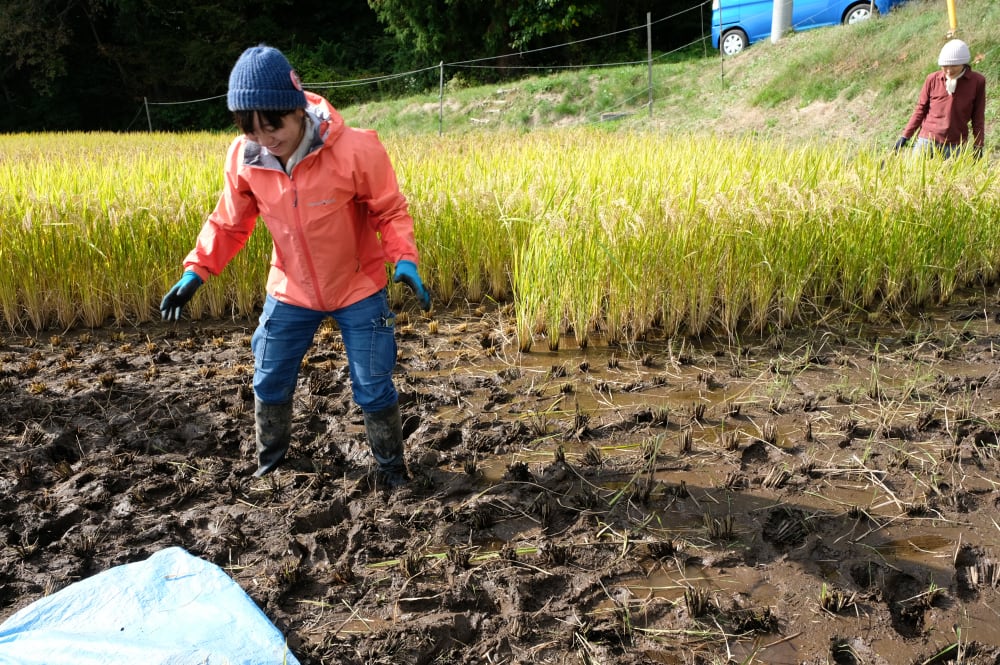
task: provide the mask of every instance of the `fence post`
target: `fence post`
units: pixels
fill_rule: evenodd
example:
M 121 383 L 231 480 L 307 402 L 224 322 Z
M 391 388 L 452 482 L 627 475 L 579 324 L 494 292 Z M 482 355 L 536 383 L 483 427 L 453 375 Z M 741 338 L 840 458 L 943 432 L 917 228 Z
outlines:
M 144 96 L 144 104 L 146 112 L 149 131 L 151 132 L 153 131 L 151 122 L 151 118 L 149 109 L 148 98 Z
M 443 60 L 439 62 L 439 136 L 443 135 L 443 86 L 444 88 Z
M 651 12 L 647 12 L 647 47 L 648 69 L 648 116 L 652 120 L 653 106 L 653 80 L 651 34 Z

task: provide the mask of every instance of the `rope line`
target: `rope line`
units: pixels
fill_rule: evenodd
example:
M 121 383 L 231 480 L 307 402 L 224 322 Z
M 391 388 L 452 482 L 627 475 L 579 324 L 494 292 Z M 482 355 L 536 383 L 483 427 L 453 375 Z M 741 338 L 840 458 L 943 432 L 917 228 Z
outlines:
M 596 63 L 584 65 L 524 66 L 517 65 L 489 66 L 475 64 L 499 59 L 532 54 L 584 43 L 647 28 L 647 23 L 599 35 L 546 47 L 481 58 L 450 62 L 404 72 L 370 77 L 335 81 L 304 82 L 302 86 L 312 89 L 331 89 L 353 87 L 403 78 L 445 67 L 476 69 L 526 70 L 537 70 L 578 69 L 627 66 L 646 63 L 646 60 L 605 63 Z M 225 98 L 226 94 L 182 101 L 146 101 L 147 106 L 169 106 L 209 102 Z M 704 1 L 659 19 L 650 21 L 649 26 L 677 18 L 687 13 L 711 4 L 711 0 Z M 704 40 L 704 34 L 701 38 L 656 57 L 658 59 Z

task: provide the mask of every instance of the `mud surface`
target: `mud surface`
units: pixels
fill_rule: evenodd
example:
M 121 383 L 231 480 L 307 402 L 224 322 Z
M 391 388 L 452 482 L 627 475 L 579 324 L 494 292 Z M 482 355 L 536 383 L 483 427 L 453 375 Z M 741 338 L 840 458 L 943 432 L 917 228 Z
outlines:
M 398 374 L 413 487 L 389 495 L 374 482 L 361 413 L 352 403 L 339 333 L 324 327 L 303 368 L 295 405 L 295 439 L 288 463 L 272 476 L 254 480 L 250 337 L 255 321 L 197 322 L 28 336 L 7 333 L 0 345 L 0 620 L 48 593 L 115 565 L 141 560 L 167 546 L 180 546 L 225 568 L 282 631 L 302 664 L 337 663 L 1000 663 L 1000 558 L 997 401 L 1000 380 L 995 299 L 975 297 L 904 320 L 839 323 L 735 339 L 649 340 L 640 345 L 516 353 L 510 309 L 469 309 L 401 322 Z

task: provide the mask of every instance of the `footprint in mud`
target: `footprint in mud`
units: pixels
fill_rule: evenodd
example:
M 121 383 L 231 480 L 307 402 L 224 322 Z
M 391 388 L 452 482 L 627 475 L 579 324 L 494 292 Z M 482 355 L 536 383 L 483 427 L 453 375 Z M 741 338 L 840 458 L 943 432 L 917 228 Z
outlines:
M 784 506 L 780 506 L 770 510 L 762 528 L 762 538 L 778 550 L 785 550 L 799 546 L 805 541 L 808 531 L 805 513 L 801 510 Z
M 768 463 L 769 457 L 766 445 L 758 441 L 747 446 L 741 453 L 741 469 L 745 470 L 751 467 L 759 466 Z
M 910 574 L 900 572 L 889 575 L 882 590 L 885 601 L 890 612 L 893 627 L 902 637 L 915 638 L 923 634 L 926 626 L 926 614 L 933 607 L 946 602 L 946 593 L 943 588 L 920 581 Z
M 883 565 L 874 561 L 866 561 L 852 565 L 850 571 L 850 575 L 855 584 L 861 589 L 867 592 L 875 590 L 882 584 L 888 569 Z

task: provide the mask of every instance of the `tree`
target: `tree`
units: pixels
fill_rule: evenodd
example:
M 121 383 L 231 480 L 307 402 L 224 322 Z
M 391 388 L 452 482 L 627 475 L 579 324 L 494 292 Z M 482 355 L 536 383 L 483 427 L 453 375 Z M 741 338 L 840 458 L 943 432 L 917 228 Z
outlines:
M 615 32 L 644 25 L 648 11 L 661 18 L 681 10 L 692 10 L 703 4 L 695 0 L 367 0 L 387 31 L 394 37 L 405 52 L 428 61 L 457 62 L 510 54 L 521 59 L 520 64 L 560 64 L 594 62 L 624 54 L 645 56 L 646 37 L 645 32 L 621 35 Z M 682 20 L 690 22 L 692 31 L 663 31 L 657 40 L 661 48 L 672 48 L 690 42 L 700 19 L 698 12 L 692 12 Z M 540 51 L 550 46 L 560 45 L 602 34 L 611 35 L 607 40 L 521 56 L 523 51 Z
M 0 131 L 145 129 L 146 108 L 150 109 L 154 129 L 205 129 L 230 127 L 231 120 L 223 99 L 231 66 L 246 47 L 263 42 L 283 49 L 306 82 L 341 80 L 417 71 L 439 63 L 489 59 L 470 79 L 497 80 L 517 70 L 502 67 L 595 63 L 645 55 L 645 31 L 615 32 L 644 24 L 647 10 L 664 16 L 680 8 L 697 6 L 698 0 L 340 0 L 228 0 L 222 3 L 199 0 L 0 0 Z M 436 70 L 368 86 L 329 89 L 330 100 L 341 106 L 395 93 L 410 92 L 437 85 Z M 653 37 L 689 40 L 675 30 L 660 30 Z M 605 40 L 563 44 L 603 34 L 612 35 Z
M 231 124 L 224 100 L 230 68 L 244 48 L 263 42 L 283 49 L 295 65 L 322 79 L 350 77 L 353 68 L 376 67 L 390 61 L 386 54 L 376 52 L 372 47 L 383 34 L 366 0 L 333 3 L 321 0 L 247 0 L 207 3 L 197 0 L 0 0 L 0 118 L 0 131 L 87 129 L 140 129 L 145 127 L 144 102 L 207 100 L 202 103 L 152 107 L 154 129 L 222 128 Z
M 73 32 L 66 20 L 76 2 L 61 3 L 44 0 L 3 0 L 0 4 L 0 54 L 5 56 L 0 73 L 0 81 L 5 82 L 14 74 L 22 71 L 28 73 L 26 80 L 31 90 L 40 94 L 50 93 L 53 81 L 66 73 L 66 63 L 62 51 L 70 42 Z M 5 85 L 4 91 L 10 94 Z

